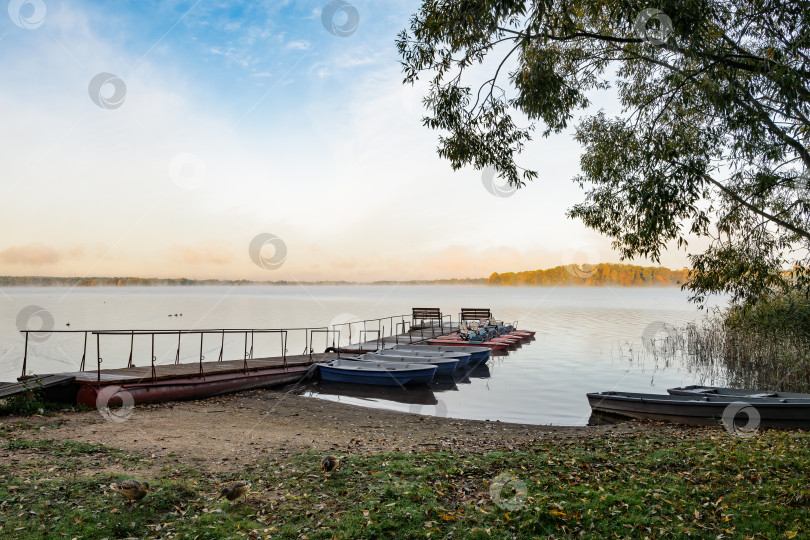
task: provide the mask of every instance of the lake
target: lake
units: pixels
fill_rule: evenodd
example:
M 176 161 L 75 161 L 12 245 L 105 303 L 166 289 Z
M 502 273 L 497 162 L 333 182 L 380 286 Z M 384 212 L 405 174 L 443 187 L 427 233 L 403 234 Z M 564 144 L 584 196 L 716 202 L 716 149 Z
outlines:
M 617 390 L 665 393 L 668 387 L 703 382 L 676 362 L 664 368 L 655 364 L 641 336 L 654 337 L 664 324 L 676 326 L 699 319 L 706 314 L 687 301 L 688 294 L 676 288 L 573 288 L 569 287 L 495 288 L 476 286 L 297 286 L 70 288 L 8 288 L 0 291 L 3 316 L 0 320 L 0 380 L 12 381 L 21 374 L 24 341 L 16 326 L 27 322 L 30 328 L 39 329 L 43 317 L 30 315 L 36 306 L 44 310 L 43 316 L 56 330 L 111 329 L 289 328 L 322 326 L 350 321 L 410 313 L 411 307 L 439 307 L 456 321 L 460 307 L 490 307 L 498 319 L 520 322 L 518 327 L 537 331 L 536 339 L 503 356 L 495 357 L 483 368 L 426 389 L 407 391 L 378 391 L 372 388 L 322 386 L 316 383 L 290 390 L 317 398 L 448 417 L 562 425 L 585 425 L 590 414 L 585 392 Z M 42 373 L 78 370 L 82 354 L 83 335 L 51 333 L 44 340 L 29 343 L 29 371 Z M 131 346 L 128 336 L 104 336 L 100 345 L 104 368 L 125 367 Z M 156 341 L 156 364 L 173 364 L 177 348 L 177 336 L 161 336 Z M 279 336 L 267 335 L 255 338 L 255 357 L 279 355 Z M 182 337 L 181 361 L 199 360 L 200 336 Z M 147 337 L 134 340 L 134 364 L 148 365 L 152 347 Z M 243 358 L 244 338 L 234 335 L 225 340 L 224 359 Z M 305 348 L 303 334 L 290 334 L 287 354 L 302 354 Z M 202 346 L 207 360 L 215 360 L 220 350 L 220 341 L 211 336 Z M 322 352 L 332 339 L 324 334 L 315 340 L 314 352 Z M 95 343 L 88 346 L 88 368 L 96 367 Z

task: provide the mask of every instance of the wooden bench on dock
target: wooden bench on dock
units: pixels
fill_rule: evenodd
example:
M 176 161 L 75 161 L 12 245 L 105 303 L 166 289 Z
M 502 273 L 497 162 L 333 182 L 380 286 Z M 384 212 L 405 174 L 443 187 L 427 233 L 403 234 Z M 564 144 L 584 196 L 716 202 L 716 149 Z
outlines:
M 439 327 L 443 328 L 443 317 L 440 308 L 412 308 L 412 317 L 411 326 L 416 329 L 425 328 L 425 321 L 429 321 L 428 327 L 433 327 L 435 321 L 439 321 Z M 420 325 L 415 324 L 418 320 Z
M 491 310 L 488 308 L 461 308 L 460 319 L 462 321 L 474 321 L 489 320 L 492 316 Z

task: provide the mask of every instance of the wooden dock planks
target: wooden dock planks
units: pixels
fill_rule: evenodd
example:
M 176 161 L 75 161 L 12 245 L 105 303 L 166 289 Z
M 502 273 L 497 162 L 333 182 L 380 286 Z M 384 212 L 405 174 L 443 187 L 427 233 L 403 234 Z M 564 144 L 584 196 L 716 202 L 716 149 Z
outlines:
M 30 377 L 16 383 L 3 383 L 0 387 L 0 399 L 3 399 L 32 391 L 43 390 L 57 386 L 67 385 L 72 383 L 75 378 L 72 374 L 47 374 Z

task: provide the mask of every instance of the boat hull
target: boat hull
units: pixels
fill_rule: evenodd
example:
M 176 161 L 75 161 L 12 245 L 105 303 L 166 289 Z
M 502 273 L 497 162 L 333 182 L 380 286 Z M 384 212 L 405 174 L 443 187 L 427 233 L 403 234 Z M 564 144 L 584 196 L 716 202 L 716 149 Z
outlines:
M 729 406 L 735 403 L 753 407 L 759 417 L 758 427 L 769 428 L 786 428 L 805 429 L 810 427 L 810 400 L 785 400 L 758 398 L 737 398 L 733 397 L 717 398 L 642 394 L 615 392 L 587 393 L 588 402 L 594 412 L 620 417 L 673 422 L 690 425 L 719 425 Z
M 400 350 L 396 350 L 395 352 L 407 356 L 416 352 L 418 357 L 427 358 L 455 358 L 458 362 L 456 369 L 466 368 L 472 361 L 472 355 L 468 354 L 460 354 L 457 356 L 451 357 L 434 355 L 417 351 L 411 351 L 404 349 Z M 388 354 L 384 354 L 384 356 L 388 356 Z
M 427 385 L 433 380 L 437 369 L 435 365 L 427 365 L 414 367 L 406 365 L 402 366 L 395 363 L 379 362 L 367 362 L 359 360 L 341 360 L 332 362 L 318 364 L 320 378 L 325 381 L 386 386 Z
M 458 352 L 470 355 L 469 362 L 476 363 L 488 360 L 490 356 L 490 349 L 483 346 L 453 346 L 431 345 L 395 345 L 392 350 L 404 350 L 448 352 Z
M 84 383 L 79 387 L 76 397 L 76 403 L 96 409 L 98 395 L 101 390 L 113 386 L 118 387 L 116 391 L 106 391 L 111 397 L 107 405 L 112 407 L 121 406 L 125 395 L 129 394 L 136 405 L 144 403 L 155 403 L 167 401 L 195 399 L 276 385 L 285 384 L 298 381 L 307 373 L 308 365 L 286 368 L 277 368 L 244 372 L 218 374 L 193 377 L 188 377 L 123 384 L 119 382 L 111 385 Z
M 685 387 L 671 388 L 666 391 L 671 395 L 732 397 L 739 398 L 777 398 L 806 399 L 810 400 L 810 394 L 802 393 L 780 392 L 773 392 L 761 390 L 755 390 L 737 389 L 694 385 Z
M 435 338 L 426 341 L 431 345 L 444 345 L 451 346 L 455 345 L 460 346 L 479 346 L 486 347 L 492 350 L 499 351 L 506 351 L 510 345 L 502 342 L 470 342 L 458 339 Z
M 452 368 L 453 371 L 460 368 L 465 368 L 469 363 L 471 355 L 462 353 L 438 352 L 433 353 L 424 351 L 416 351 L 384 349 L 371 354 L 373 358 L 382 361 L 388 361 L 388 358 L 395 358 L 402 357 L 406 359 L 405 361 L 414 361 L 430 363 L 438 366 L 437 375 L 452 375 L 452 372 L 447 373 L 450 367 L 444 365 L 444 362 L 438 363 L 434 361 L 455 360 L 456 364 Z
M 455 358 L 439 357 L 429 357 L 425 356 L 419 357 L 387 355 L 369 353 L 358 358 L 362 361 L 385 362 L 408 363 L 417 363 L 421 364 L 432 365 L 436 367 L 436 376 L 452 376 L 459 364 L 459 360 Z

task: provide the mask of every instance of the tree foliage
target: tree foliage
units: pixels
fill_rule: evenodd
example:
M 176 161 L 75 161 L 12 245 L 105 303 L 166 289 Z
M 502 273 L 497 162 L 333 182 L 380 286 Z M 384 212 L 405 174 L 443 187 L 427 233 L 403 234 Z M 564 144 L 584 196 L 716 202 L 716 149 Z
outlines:
M 686 282 L 689 273 L 687 269 L 673 270 L 662 267 L 649 267 L 621 264 L 600 263 L 596 265 L 574 265 L 560 266 L 544 270 L 500 273 L 493 273 L 488 279 L 488 286 L 621 286 L 667 286 L 680 285 Z
M 711 293 L 729 292 L 734 300 L 753 300 L 774 289 L 807 289 L 810 240 L 810 151 L 810 89 L 810 2 L 793 0 L 662 0 L 653 6 L 637 0 L 425 0 L 397 41 L 407 84 L 425 75 L 431 78 L 423 124 L 440 132 L 438 152 L 454 166 L 494 167 L 511 184 L 519 187 L 539 174 L 518 166 L 518 158 L 539 124 L 543 136 L 563 132 L 581 114 L 573 135 L 583 148 L 580 175 L 573 179 L 585 189 L 585 200 L 567 213 L 611 238 L 623 258 L 646 257 L 656 262 L 670 243 L 686 250 L 689 235 L 708 238 L 708 249 L 689 255 L 693 270 L 688 285 L 697 301 Z M 601 111 L 585 116 L 593 93 L 613 88 L 623 112 L 614 118 Z M 486 63 L 487 81 L 476 80 L 477 65 Z

